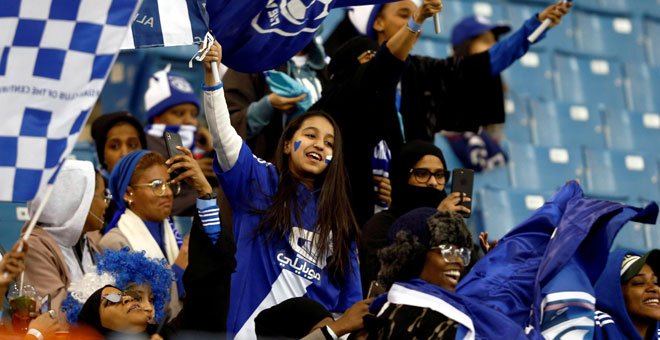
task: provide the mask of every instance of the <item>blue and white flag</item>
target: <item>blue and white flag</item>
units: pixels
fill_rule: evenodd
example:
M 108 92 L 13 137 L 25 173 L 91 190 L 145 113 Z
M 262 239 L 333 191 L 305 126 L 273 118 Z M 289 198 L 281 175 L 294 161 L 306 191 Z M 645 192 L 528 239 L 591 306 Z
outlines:
M 72 151 L 80 131 L 86 120 L 103 87 L 108 72 L 126 35 L 127 25 L 133 19 L 138 0 L 3 0 L 0 9 L 0 109 L 2 120 L 0 127 L 0 201 L 24 202 L 30 200 L 52 179 L 59 165 Z
M 282 64 L 304 48 L 314 37 L 315 33 L 331 9 L 349 6 L 391 2 L 395 0 L 251 0 L 247 1 L 225 0 L 207 0 L 206 6 L 211 30 L 223 48 L 223 63 L 231 68 L 243 72 L 256 72 L 272 69 Z
M 173 46 L 198 44 L 202 42 L 205 35 L 208 31 L 208 21 L 205 17 L 206 12 L 203 8 L 202 0 L 143 0 L 141 5 L 133 19 L 130 29 L 120 49 L 130 49 L 148 47 Z

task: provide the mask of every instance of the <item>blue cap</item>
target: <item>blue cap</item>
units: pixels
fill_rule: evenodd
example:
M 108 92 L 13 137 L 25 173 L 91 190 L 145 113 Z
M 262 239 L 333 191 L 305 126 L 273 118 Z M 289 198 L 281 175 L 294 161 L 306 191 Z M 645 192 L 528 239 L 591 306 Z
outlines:
M 512 29 L 509 25 L 501 24 L 500 25 L 494 24 L 486 17 L 477 15 L 464 18 L 453 27 L 451 37 L 452 46 L 457 46 L 468 40 L 478 36 L 486 32 L 491 31 L 497 37 L 502 34 L 508 32 Z

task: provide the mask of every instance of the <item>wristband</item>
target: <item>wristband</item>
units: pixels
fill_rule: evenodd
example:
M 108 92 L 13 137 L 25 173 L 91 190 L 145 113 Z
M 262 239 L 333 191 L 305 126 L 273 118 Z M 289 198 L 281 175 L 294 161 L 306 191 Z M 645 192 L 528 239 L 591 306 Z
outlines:
M 322 332 L 327 340 L 337 340 L 338 338 L 336 335 L 328 325 L 326 325 L 326 326 L 322 328 Z
M 29 335 L 31 335 L 35 337 L 39 340 L 44 340 L 44 337 L 42 333 L 38 330 L 34 328 L 32 328 L 28 330 L 26 334 Z
M 413 33 L 417 33 L 421 32 L 421 25 L 415 22 L 413 18 L 413 16 L 411 16 L 408 22 L 407 27 L 408 30 Z

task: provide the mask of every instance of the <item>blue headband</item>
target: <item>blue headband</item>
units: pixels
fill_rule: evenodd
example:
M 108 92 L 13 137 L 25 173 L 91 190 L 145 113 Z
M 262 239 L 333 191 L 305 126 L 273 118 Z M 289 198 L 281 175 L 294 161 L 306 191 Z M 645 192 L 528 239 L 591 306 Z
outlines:
M 108 226 L 105 230 L 104 234 L 115 227 L 120 217 L 125 211 L 127 207 L 123 198 L 128 186 L 130 183 L 135 169 L 141 158 L 151 152 L 146 150 L 138 150 L 130 153 L 121 158 L 119 162 L 115 166 L 112 171 L 109 178 L 109 187 L 114 201 L 116 202 L 118 209 Z

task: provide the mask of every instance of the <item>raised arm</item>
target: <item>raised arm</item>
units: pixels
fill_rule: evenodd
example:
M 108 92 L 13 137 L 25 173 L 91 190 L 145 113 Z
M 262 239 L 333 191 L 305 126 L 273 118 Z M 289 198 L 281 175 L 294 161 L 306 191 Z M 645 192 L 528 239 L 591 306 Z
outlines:
M 216 82 L 213 78 L 211 67 L 211 62 L 215 62 L 220 65 L 222 54 L 221 47 L 216 40 L 203 61 L 205 74 L 204 93 L 204 108 L 208 126 L 213 138 L 213 145 L 220 168 L 224 171 L 228 171 L 236 164 L 243 141 L 231 124 L 229 112 L 225 99 L 222 82 Z
M 416 29 L 409 24 L 406 24 L 386 42 L 386 46 L 395 57 L 401 60 L 406 60 L 407 57 L 417 41 L 419 36 L 419 30 Z M 422 5 L 417 8 L 410 20 L 414 22 L 413 26 L 421 27 L 426 19 L 441 11 L 443 6 L 441 0 L 424 0 Z

